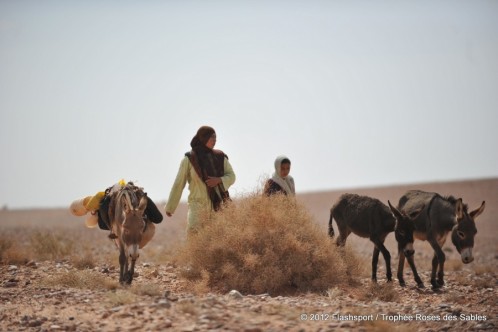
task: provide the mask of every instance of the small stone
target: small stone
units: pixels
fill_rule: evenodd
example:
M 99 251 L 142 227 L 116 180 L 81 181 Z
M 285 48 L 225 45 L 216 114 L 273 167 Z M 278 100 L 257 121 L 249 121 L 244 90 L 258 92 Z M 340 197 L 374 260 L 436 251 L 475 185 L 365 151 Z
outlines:
M 171 293 L 168 289 L 166 292 L 165 290 L 164 298 L 165 298 L 173 302 L 178 301 L 178 297 L 175 295 L 171 294 Z
M 171 307 L 171 303 L 166 299 L 160 299 L 157 304 L 159 306 L 165 308 L 169 308 Z
M 14 271 L 18 270 L 18 267 L 15 265 L 11 265 L 8 267 L 8 271 Z
M 27 268 L 28 267 L 37 267 L 37 263 L 34 261 L 32 260 L 26 263 Z
M 228 294 L 228 296 L 234 299 L 242 299 L 243 297 L 243 295 L 239 292 L 236 290 L 231 290 Z
M 162 330 L 172 327 L 173 324 L 172 323 L 170 320 L 166 319 L 163 323 L 158 326 L 157 325 L 157 330 Z
M 43 321 L 38 319 L 34 319 L 36 320 L 31 321 L 26 325 L 29 327 L 37 327 L 42 325 L 43 323 Z

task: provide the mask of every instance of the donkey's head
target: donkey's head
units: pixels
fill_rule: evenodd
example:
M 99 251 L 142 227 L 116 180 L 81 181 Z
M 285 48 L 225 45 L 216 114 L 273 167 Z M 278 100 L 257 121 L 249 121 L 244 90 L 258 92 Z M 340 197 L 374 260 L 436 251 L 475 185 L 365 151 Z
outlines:
M 126 247 L 126 250 L 129 256 L 133 259 L 137 259 L 139 256 L 139 245 L 142 240 L 142 236 L 145 230 L 146 223 L 143 216 L 147 205 L 147 198 L 145 195 L 141 198 L 137 207 L 133 206 L 132 200 L 130 199 L 129 195 L 124 195 L 122 202 L 123 206 L 123 221 L 121 225 L 122 230 L 121 233 L 121 238 Z
M 456 202 L 456 206 L 455 210 L 457 222 L 452 231 L 452 241 L 460 255 L 463 263 L 467 264 L 473 261 L 474 259 L 472 251 L 474 244 L 474 239 L 477 232 L 475 222 L 475 218 L 483 212 L 485 207 L 485 201 L 483 201 L 480 207 L 469 213 L 467 211 L 467 206 L 462 203 L 462 199 L 460 197 Z
M 396 220 L 395 233 L 395 237 L 398 243 L 398 247 L 400 252 L 402 252 L 407 257 L 413 256 L 415 251 L 413 245 L 414 239 L 413 235 L 415 228 L 414 220 L 420 215 L 425 206 L 417 210 L 410 215 L 406 215 L 404 212 L 402 213 L 397 209 L 391 205 L 390 201 L 388 201 L 388 205 Z

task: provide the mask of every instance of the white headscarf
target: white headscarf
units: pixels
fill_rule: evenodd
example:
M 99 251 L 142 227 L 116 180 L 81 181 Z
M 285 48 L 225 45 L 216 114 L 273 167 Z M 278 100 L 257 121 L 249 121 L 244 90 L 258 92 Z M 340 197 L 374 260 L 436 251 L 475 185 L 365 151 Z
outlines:
M 288 175 L 285 178 L 280 175 L 282 161 L 285 159 L 291 160 L 290 159 L 283 155 L 277 157 L 274 164 L 275 168 L 275 173 L 273 173 L 271 180 L 277 183 L 287 194 L 288 195 L 294 196 L 295 194 L 295 189 L 294 180 L 292 176 Z

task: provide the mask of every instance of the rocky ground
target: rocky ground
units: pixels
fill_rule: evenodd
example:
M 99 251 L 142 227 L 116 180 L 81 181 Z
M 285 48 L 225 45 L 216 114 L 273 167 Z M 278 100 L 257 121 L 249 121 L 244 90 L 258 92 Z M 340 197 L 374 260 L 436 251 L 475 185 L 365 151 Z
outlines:
M 452 271 L 447 274 L 447 286 L 439 292 L 433 292 L 430 288 L 418 289 L 413 284 L 402 289 L 397 283 L 387 284 L 381 279 L 378 285 L 372 285 L 368 278 L 362 278 L 357 285 L 331 289 L 322 294 L 294 294 L 290 296 L 272 296 L 268 294 L 243 295 L 235 290 L 227 294 L 191 294 L 185 287 L 180 268 L 170 265 L 156 265 L 143 263 L 137 267 L 137 276 L 131 287 L 117 286 L 118 270 L 111 266 L 99 266 L 92 269 L 77 269 L 66 262 L 32 261 L 25 265 L 0 265 L 0 331 L 159 331 L 169 329 L 176 331 L 215 331 L 219 330 L 242 331 L 325 331 L 341 328 L 348 330 L 378 331 L 391 330 L 422 330 L 429 331 L 498 330 L 498 299 L 496 291 L 497 276 L 496 269 L 484 269 L 477 274 L 470 270 Z M 77 282 L 78 275 L 88 275 L 91 283 Z M 422 272 L 422 279 L 428 280 L 429 274 Z M 406 280 L 411 280 L 408 274 Z
M 4 259 L 0 266 L 0 331 L 222 331 L 331 331 L 336 329 L 358 331 L 459 331 L 498 330 L 498 295 L 496 290 L 498 279 L 498 230 L 496 219 L 498 212 L 498 179 L 491 180 L 427 184 L 415 188 L 463 197 L 472 209 L 478 206 L 486 199 L 486 209 L 477 224 L 478 231 L 474 251 L 475 261 L 466 265 L 462 264 L 450 241 L 443 247 L 447 255 L 445 287 L 436 293 L 430 289 L 429 274 L 432 250 L 427 243 L 417 242 L 415 248 L 418 271 L 427 286 L 424 290 L 416 288 L 409 268 L 405 268 L 406 288 L 401 288 L 396 281 L 386 284 L 383 258 L 379 259 L 378 284 L 372 284 L 369 279 L 371 254 L 373 246 L 369 241 L 352 236 L 348 239 L 348 243 L 363 261 L 365 268 L 354 284 L 332 288 L 322 293 L 268 294 L 241 294 L 235 290 L 226 294 L 198 292 L 183 277 L 183 267 L 177 266 L 169 253 L 185 236 L 186 207 L 182 205 L 173 218 L 169 218 L 157 227 L 155 237 L 142 253 L 136 270 L 137 275 L 131 286 L 123 287 L 118 284 L 117 252 L 101 230 L 84 228 L 84 219 L 71 216 L 66 209 L 12 211 L 6 210 L 0 211 L 0 250 L 4 250 Z M 299 199 L 306 205 L 322 229 L 326 232 L 330 206 L 342 192 L 300 194 Z M 389 199 L 394 202 L 412 185 L 388 188 L 361 190 L 355 192 L 378 198 L 385 202 Z M 389 236 L 385 243 L 392 256 L 393 274 L 397 272 L 395 236 Z M 70 256 L 66 259 L 40 257 L 48 245 L 56 245 L 58 256 Z M 1 246 L 10 243 L 14 246 L 7 252 Z M 58 235 L 50 241 L 42 242 L 52 233 Z

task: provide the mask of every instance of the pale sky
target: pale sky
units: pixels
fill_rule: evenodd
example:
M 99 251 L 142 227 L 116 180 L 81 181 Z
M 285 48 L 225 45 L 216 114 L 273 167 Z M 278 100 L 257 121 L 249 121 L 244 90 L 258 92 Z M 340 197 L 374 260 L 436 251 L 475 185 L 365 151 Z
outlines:
M 135 181 L 156 201 L 166 201 L 182 158 L 197 128 L 209 124 L 217 130 L 217 147 L 227 153 L 238 179 L 230 191 L 233 196 L 254 191 L 264 177 L 272 174 L 274 158 L 283 153 L 291 159 L 297 193 L 423 182 L 498 177 L 498 1 L 78 1 L 0 1 L 0 208 L 65 207 L 72 201 L 104 189 L 122 178 Z

